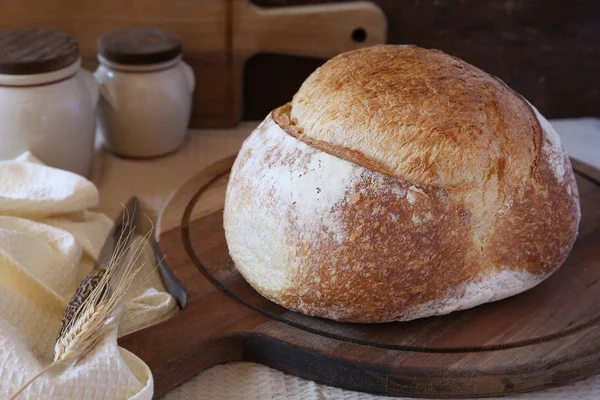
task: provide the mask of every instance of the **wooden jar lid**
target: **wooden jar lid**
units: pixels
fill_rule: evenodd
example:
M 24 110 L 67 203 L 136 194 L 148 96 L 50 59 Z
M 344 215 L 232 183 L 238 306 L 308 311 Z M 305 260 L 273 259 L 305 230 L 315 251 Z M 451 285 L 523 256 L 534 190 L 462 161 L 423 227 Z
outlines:
M 175 35 L 155 29 L 145 29 L 137 28 L 113 32 L 102 36 L 98 40 L 98 50 L 99 54 L 108 60 L 116 63 L 130 65 L 141 65 L 154 64 L 169 61 L 180 55 L 182 51 L 181 39 Z
M 24 75 L 44 73 L 58 70 L 73 64 L 79 57 L 79 47 L 75 38 L 63 32 L 44 30 L 9 30 L 0 32 L 0 74 Z

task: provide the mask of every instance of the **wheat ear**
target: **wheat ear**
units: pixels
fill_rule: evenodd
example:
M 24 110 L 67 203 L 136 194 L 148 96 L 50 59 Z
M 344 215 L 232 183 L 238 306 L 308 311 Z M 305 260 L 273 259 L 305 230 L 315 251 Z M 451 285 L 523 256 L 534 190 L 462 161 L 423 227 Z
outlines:
M 19 390 L 9 399 L 14 400 L 29 386 L 42 375 L 58 365 L 70 365 L 83 359 L 115 326 L 122 313 L 121 301 L 139 271 L 143 268 L 144 264 L 137 265 L 145 243 L 150 238 L 153 230 L 150 230 L 138 244 L 127 264 L 119 267 L 128 253 L 129 248 L 123 243 L 129 243 L 134 231 L 123 233 L 131 237 L 120 237 L 110 260 L 105 269 L 100 268 L 96 270 L 82 282 L 66 310 L 55 346 L 55 354 L 54 361 L 21 386 Z M 115 275 L 118 269 L 120 277 Z M 127 214 L 123 218 L 130 218 Z

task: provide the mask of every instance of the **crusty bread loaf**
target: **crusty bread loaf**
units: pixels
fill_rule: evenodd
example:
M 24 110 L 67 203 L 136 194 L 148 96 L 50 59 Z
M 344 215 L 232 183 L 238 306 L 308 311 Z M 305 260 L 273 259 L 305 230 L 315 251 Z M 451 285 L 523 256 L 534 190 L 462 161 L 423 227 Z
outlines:
M 578 194 L 571 166 L 555 131 L 533 106 L 498 79 L 462 61 L 437 51 L 410 46 L 384 45 L 343 53 L 316 70 L 303 84 L 291 103 L 272 111 L 244 143 L 232 170 L 225 203 L 224 225 L 230 253 L 238 270 L 259 293 L 284 307 L 310 315 L 351 322 L 387 322 L 444 314 L 514 295 L 535 286 L 559 267 L 575 242 L 580 216 Z

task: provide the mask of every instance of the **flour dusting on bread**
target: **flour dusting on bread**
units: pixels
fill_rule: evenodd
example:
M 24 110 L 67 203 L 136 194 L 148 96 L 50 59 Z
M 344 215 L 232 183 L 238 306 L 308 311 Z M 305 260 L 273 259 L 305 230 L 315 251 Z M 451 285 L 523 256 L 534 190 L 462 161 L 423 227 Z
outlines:
M 246 158 L 240 157 L 234 169 L 237 175 L 252 191 L 252 197 L 256 199 L 265 198 L 270 202 L 260 213 L 250 213 L 242 211 L 243 195 L 236 190 L 234 184 L 228 187 L 226 202 L 235 208 L 237 216 L 226 223 L 227 233 L 235 229 L 236 234 L 227 237 L 235 242 L 229 244 L 238 260 L 233 260 L 244 265 L 271 265 L 272 271 L 265 278 L 263 270 L 250 268 L 243 273 L 249 281 L 259 281 L 271 291 L 276 292 L 288 284 L 290 271 L 284 264 L 294 257 L 292 243 L 286 244 L 272 240 L 273 235 L 278 238 L 289 236 L 290 222 L 294 222 L 294 232 L 302 242 L 318 241 L 322 235 L 330 235 L 340 244 L 348 233 L 343 228 L 339 211 L 339 203 L 347 201 L 344 193 L 360 179 L 361 168 L 349 162 L 343 162 L 328 154 L 312 148 L 287 134 L 269 116 L 244 143 L 244 148 L 251 149 Z M 263 249 L 259 260 L 248 252 L 236 253 L 237 246 Z M 287 214 L 293 215 L 293 221 L 280 217 Z M 264 285 L 266 279 L 269 283 Z
M 271 119 L 264 128 L 266 140 L 263 146 L 254 151 L 253 157 L 258 160 L 265 159 L 276 144 L 281 159 L 293 158 L 290 164 L 275 164 L 270 168 L 265 168 L 262 176 L 253 180 L 256 190 L 269 191 L 275 208 L 280 207 L 282 213 L 291 207 L 297 217 L 297 228 L 300 235 L 304 236 L 305 240 L 315 240 L 317 235 L 322 234 L 322 226 L 341 243 L 347 233 L 343 228 L 337 210 L 339 203 L 346 200 L 344 196 L 348 188 L 353 186 L 360 177 L 360 169 L 350 163 L 339 163 L 333 156 L 311 149 L 305 144 L 294 139 L 278 128 L 274 129 L 275 122 Z M 297 158 L 298 150 L 308 151 L 309 155 Z M 264 158 L 259 152 L 264 149 Z
M 503 299 L 520 293 L 535 286 L 546 278 L 546 276 L 539 276 L 526 272 L 519 271 L 507 268 L 497 273 L 493 273 L 478 280 L 466 284 L 447 297 L 428 302 L 415 307 L 407 311 L 403 316 L 402 320 L 410 320 L 422 317 L 424 315 L 444 315 L 456 311 L 468 309 L 478 305 Z
M 556 179 L 560 182 L 564 182 L 567 169 L 570 167 L 567 159 L 559 136 L 553 127 L 547 120 L 535 107 L 531 105 L 545 134 L 544 137 L 545 139 L 542 148 L 542 150 L 546 156 L 548 164 Z

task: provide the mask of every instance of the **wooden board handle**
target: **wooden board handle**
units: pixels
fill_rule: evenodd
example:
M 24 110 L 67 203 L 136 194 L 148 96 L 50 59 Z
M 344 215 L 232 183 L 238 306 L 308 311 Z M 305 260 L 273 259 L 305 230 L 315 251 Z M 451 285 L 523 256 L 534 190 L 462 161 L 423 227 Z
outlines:
M 386 18 L 382 10 L 372 2 L 361 2 L 270 8 L 262 8 L 243 2 L 234 2 L 234 49 L 246 52 L 250 55 L 259 51 L 280 54 L 322 58 L 329 58 L 342 52 L 373 45 L 385 43 L 387 28 Z
M 243 330 L 249 313 L 232 300 L 213 292 L 213 298 L 194 303 L 174 317 L 166 321 L 126 336 L 119 339 L 119 345 L 134 353 L 146 363 L 154 376 L 165 377 L 155 382 L 154 398 L 162 396 L 170 389 L 186 381 L 199 372 L 216 364 L 243 359 L 243 338 L 231 334 L 239 326 Z M 220 300 L 219 307 L 214 306 L 215 297 Z

